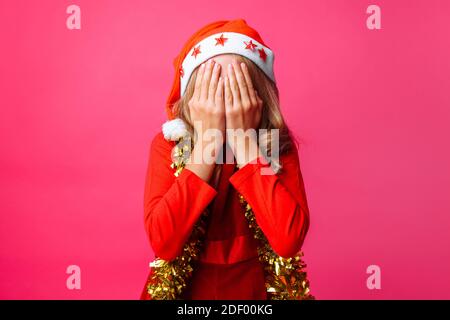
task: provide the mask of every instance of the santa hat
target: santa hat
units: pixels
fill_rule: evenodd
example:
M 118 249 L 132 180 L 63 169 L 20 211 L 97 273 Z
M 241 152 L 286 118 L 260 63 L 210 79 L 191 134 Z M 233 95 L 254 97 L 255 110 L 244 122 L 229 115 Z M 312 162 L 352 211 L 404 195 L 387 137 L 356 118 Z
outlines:
M 220 21 L 209 24 L 197 31 L 186 43 L 178 56 L 174 59 L 175 77 L 172 89 L 166 104 L 166 108 L 169 119 L 173 119 L 174 115 L 172 109 L 174 103 L 179 100 L 184 93 L 190 78 L 194 70 L 201 64 L 212 57 L 222 54 L 237 54 L 246 57 L 257 65 L 271 80 L 275 82 L 273 69 L 274 55 L 270 48 L 265 44 L 257 31 L 252 28 L 242 19 L 228 21 Z

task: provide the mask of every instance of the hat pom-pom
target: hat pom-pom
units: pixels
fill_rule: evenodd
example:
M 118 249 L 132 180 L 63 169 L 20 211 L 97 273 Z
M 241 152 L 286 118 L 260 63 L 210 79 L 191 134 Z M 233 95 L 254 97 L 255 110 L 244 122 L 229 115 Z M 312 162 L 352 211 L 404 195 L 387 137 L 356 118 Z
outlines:
M 162 126 L 162 131 L 165 139 L 171 141 L 177 141 L 181 138 L 184 137 L 189 134 L 189 133 L 183 120 L 178 118 L 165 122 Z

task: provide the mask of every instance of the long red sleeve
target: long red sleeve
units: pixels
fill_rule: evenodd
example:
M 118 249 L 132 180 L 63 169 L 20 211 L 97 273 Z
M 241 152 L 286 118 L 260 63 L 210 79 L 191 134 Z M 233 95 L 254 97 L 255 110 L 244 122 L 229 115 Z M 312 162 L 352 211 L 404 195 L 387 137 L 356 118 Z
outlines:
M 309 227 L 309 212 L 305 194 L 304 185 L 300 169 L 298 156 L 296 148 L 292 148 L 292 151 L 285 155 L 280 157 L 282 166 L 281 173 L 274 175 L 262 175 L 260 169 L 264 166 L 270 166 L 262 163 L 250 163 L 246 165 L 238 171 L 230 178 L 230 182 L 235 188 L 246 200 L 252 208 L 257 222 L 264 233 L 275 252 L 282 257 L 290 257 L 296 254 L 300 250 Z
M 189 237 L 195 224 L 204 210 L 216 195 L 217 191 L 192 172 L 186 169 L 176 178 L 173 171 L 170 167 L 171 161 L 171 153 L 174 143 L 166 141 L 160 132 L 154 139 L 151 146 L 145 186 L 144 200 L 145 226 L 155 255 L 165 260 L 172 260 L 180 255 L 182 248 Z

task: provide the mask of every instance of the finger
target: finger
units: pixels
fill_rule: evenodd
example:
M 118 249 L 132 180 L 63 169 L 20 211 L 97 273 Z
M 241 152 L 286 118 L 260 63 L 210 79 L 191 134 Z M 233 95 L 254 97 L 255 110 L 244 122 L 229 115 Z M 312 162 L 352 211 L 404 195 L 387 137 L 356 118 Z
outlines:
M 257 97 L 255 89 L 254 89 L 250 74 L 247 66 L 245 63 L 241 63 L 241 68 L 243 72 L 244 77 L 247 84 L 248 91 L 250 99 L 253 105 L 257 103 Z
M 208 99 L 209 99 L 214 102 L 214 98 L 218 87 L 218 83 L 220 74 L 220 64 L 216 63 L 215 64 L 213 68 L 211 79 L 209 87 Z
M 208 96 L 210 80 L 211 78 L 212 70 L 214 62 L 215 61 L 211 60 L 207 62 L 204 73 L 202 81 L 201 89 L 200 100 L 206 100 Z
M 238 61 L 233 61 L 233 66 L 234 74 L 235 74 L 238 85 L 241 101 L 244 106 L 248 106 L 250 104 L 250 100 L 248 92 L 247 85 L 245 78 L 243 74 L 240 65 L 236 62 Z
M 218 107 L 223 108 L 224 106 L 224 95 L 223 97 L 224 89 L 224 82 L 222 78 L 223 77 L 220 77 L 217 83 L 217 89 L 215 93 L 215 105 Z
M 259 96 L 257 91 L 256 90 L 252 90 L 254 91 L 255 98 L 256 96 L 256 101 L 259 107 L 262 107 L 263 103 L 263 101 Z
M 240 96 L 238 84 L 235 76 L 233 68 L 231 64 L 229 64 L 228 67 L 228 75 L 229 83 L 233 100 L 233 104 L 236 105 L 240 100 Z
M 198 69 L 195 81 L 195 85 L 194 90 L 193 99 L 198 100 L 198 99 L 200 96 L 201 87 L 202 79 L 205 67 L 205 66 L 204 62 Z
M 225 108 L 231 108 L 233 103 L 233 99 L 231 91 L 229 77 L 227 76 L 225 77 L 224 86 L 224 92 L 225 104 Z

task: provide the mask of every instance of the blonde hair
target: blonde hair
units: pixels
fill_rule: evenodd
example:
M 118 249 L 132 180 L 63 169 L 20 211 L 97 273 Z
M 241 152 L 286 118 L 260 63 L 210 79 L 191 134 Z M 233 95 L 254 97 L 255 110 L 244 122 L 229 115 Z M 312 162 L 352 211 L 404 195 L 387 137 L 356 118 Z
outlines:
M 280 110 L 279 95 L 278 89 L 275 83 L 265 75 L 265 73 L 250 60 L 242 56 L 238 57 L 247 65 L 252 81 L 254 87 L 263 102 L 262 114 L 260 124 L 258 129 L 267 129 L 266 143 L 264 145 L 268 146 L 266 153 L 269 157 L 271 154 L 271 144 L 267 142 L 271 139 L 271 129 L 279 129 L 279 156 L 290 150 L 295 142 L 292 137 Z M 192 74 L 187 86 L 184 94 L 174 105 L 173 109 L 176 116 L 185 122 L 190 133 L 193 134 L 193 128 L 189 110 L 188 103 L 193 95 L 198 68 Z

